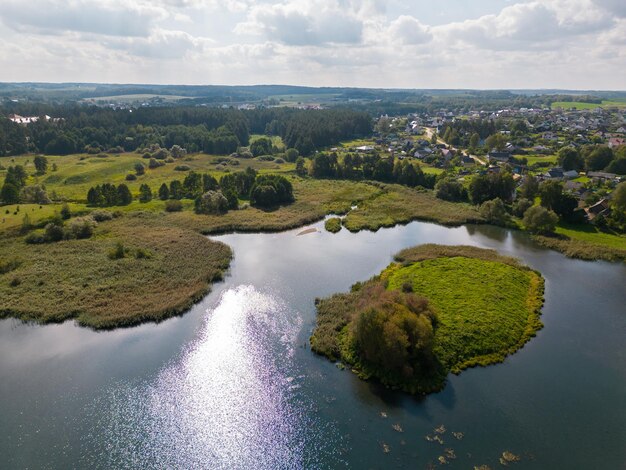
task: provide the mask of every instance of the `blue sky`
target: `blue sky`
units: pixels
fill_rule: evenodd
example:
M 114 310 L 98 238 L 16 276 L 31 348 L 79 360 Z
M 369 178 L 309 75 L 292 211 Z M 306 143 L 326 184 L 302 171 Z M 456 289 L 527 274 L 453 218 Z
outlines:
M 75 81 L 130 83 L 236 84 L 274 83 L 319 86 L 344 86 L 410 88 L 531 88 L 626 89 L 626 0 L 444 0 L 436 2 L 421 0 L 279 0 L 28 0 L 0 0 L 0 81 Z

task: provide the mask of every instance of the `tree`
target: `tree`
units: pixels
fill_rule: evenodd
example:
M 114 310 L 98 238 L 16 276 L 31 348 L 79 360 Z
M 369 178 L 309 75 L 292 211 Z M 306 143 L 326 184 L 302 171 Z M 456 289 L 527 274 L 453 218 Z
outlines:
M 170 150 L 171 156 L 178 159 L 183 157 L 187 155 L 187 150 L 179 145 L 173 145 Z
M 285 159 L 289 162 L 295 162 L 299 155 L 298 150 L 293 148 L 291 148 L 286 150 L 285 155 Z
M 142 184 L 140 187 L 139 201 L 142 203 L 146 203 L 152 200 L 152 192 L 150 187 L 146 184 Z
M 436 132 L 433 132 L 431 136 L 430 142 L 432 146 L 437 145 L 438 141 L 438 137 Z
M 60 214 L 60 215 L 63 220 L 67 220 L 71 218 L 71 211 L 67 203 L 64 203 L 61 209 Z
M 545 234 L 553 233 L 556 227 L 558 220 L 556 213 L 541 206 L 531 206 L 525 213 L 523 219 L 523 223 L 527 230 L 534 233 Z
M 139 163 L 136 163 L 134 167 L 136 174 L 136 175 L 141 176 L 145 174 L 145 167 L 142 163 L 138 162 Z
M 608 166 L 613 159 L 613 152 L 609 147 L 605 146 L 597 146 L 591 150 L 585 158 L 585 165 L 587 170 L 595 171 L 602 170 Z
M 467 191 L 463 185 L 455 179 L 449 178 L 440 179 L 435 186 L 436 198 L 454 202 L 467 201 L 468 196 Z
M 503 201 L 498 198 L 484 202 L 481 206 L 479 210 L 482 217 L 488 222 L 497 225 L 505 225 L 508 218 Z
M 531 200 L 524 198 L 518 198 L 514 203 L 512 207 L 513 214 L 518 217 L 523 217 L 524 213 L 531 207 L 533 206 L 533 202 Z
M 294 201 L 292 184 L 284 177 L 279 175 L 269 175 L 265 174 L 258 177 L 251 191 L 250 198 L 251 204 L 256 206 L 267 207 L 279 204 L 292 202 Z
M 302 157 L 298 157 L 296 161 L 296 174 L 301 177 L 304 177 L 307 173 L 307 171 L 305 165 L 305 159 Z
M 47 170 L 48 165 L 48 161 L 46 157 L 44 156 L 38 155 L 34 157 L 34 163 L 37 173 L 41 175 L 45 174 Z
M 564 147 L 559 150 L 557 160 L 562 167 L 565 171 L 574 170 L 578 171 L 584 168 L 584 161 L 580 154 L 578 150 L 570 146 Z
M 542 206 L 552 210 L 559 206 L 559 203 L 563 193 L 563 187 L 562 183 L 554 180 L 549 180 L 543 182 L 540 186 L 539 193 L 541 200 L 541 204 Z
M 25 203 L 44 204 L 50 204 L 51 201 L 46 192 L 43 186 L 38 185 L 24 186 L 20 192 L 20 201 Z
M 470 138 L 469 144 L 469 148 L 473 149 L 477 149 L 479 145 L 480 141 L 480 137 L 478 133 L 473 133 L 471 137 Z
M 0 200 L 5 204 L 14 204 L 19 203 L 19 189 L 15 185 L 10 182 L 5 182 L 0 192 Z
M 517 194 L 518 197 L 528 199 L 532 201 L 538 193 L 539 189 L 539 182 L 535 177 L 531 175 L 527 175 L 518 189 Z
M 615 210 L 619 211 L 626 212 L 626 182 L 620 182 L 612 193 L 612 204 Z
M 44 232 L 44 240 L 47 242 L 56 242 L 62 240 L 64 237 L 64 231 L 62 225 L 58 225 L 54 223 L 50 223 L 45 226 Z
M 262 137 L 254 141 L 250 146 L 250 150 L 254 157 L 272 154 L 272 140 L 266 137 Z
M 229 202 L 219 189 L 218 191 L 208 191 L 195 200 L 195 212 L 199 214 L 222 214 L 228 211 Z
M 184 189 L 180 181 L 176 180 L 174 180 L 170 182 L 169 193 L 170 198 L 179 200 L 183 198 L 184 196 Z
M 493 173 L 491 174 L 474 176 L 470 183 L 469 190 L 469 194 L 471 199 L 474 204 L 481 204 L 486 201 L 499 198 L 505 201 L 510 201 L 515 184 L 512 176 L 508 173 Z
M 124 184 L 120 184 L 117 189 L 117 205 L 127 205 L 131 203 L 132 201 L 132 195 L 128 187 Z
M 170 199 L 169 198 L 169 189 L 166 183 L 163 183 L 159 189 L 158 193 L 159 197 L 159 199 L 164 200 Z
M 502 151 L 506 148 L 507 140 L 503 134 L 497 133 L 498 134 L 493 134 L 488 137 L 485 141 L 485 146 L 488 151 L 494 150 L 498 151 Z

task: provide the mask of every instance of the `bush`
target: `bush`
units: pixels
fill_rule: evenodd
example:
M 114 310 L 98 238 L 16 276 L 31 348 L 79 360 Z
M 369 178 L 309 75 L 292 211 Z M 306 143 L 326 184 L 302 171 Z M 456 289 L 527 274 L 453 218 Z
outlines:
M 284 164 L 285 162 L 285 160 L 281 158 L 277 158 L 273 161 L 277 164 Z
M 51 201 L 43 187 L 39 185 L 31 185 L 23 188 L 20 192 L 20 201 L 24 203 L 43 204 L 50 204 Z
M 42 244 L 46 242 L 45 238 L 43 233 L 38 231 L 39 232 L 32 232 L 25 237 L 25 243 L 30 244 Z
M 62 226 L 52 223 L 48 223 L 44 229 L 44 240 L 47 242 L 56 242 L 61 240 L 64 238 L 65 234 Z
M 164 165 L 166 164 L 162 161 L 157 160 L 154 158 L 150 158 L 149 163 L 149 165 L 148 165 L 150 169 L 154 169 Z
M 250 201 L 252 205 L 262 206 L 267 207 L 279 204 L 292 202 L 294 201 L 292 184 L 283 176 L 277 175 L 269 175 L 265 174 L 257 177 L 255 183 L 252 188 L 250 194 Z
M 217 191 L 208 191 L 196 199 L 195 204 L 195 212 L 199 214 L 222 214 L 228 211 L 229 202 L 220 190 Z
M 175 212 L 182 211 L 183 207 L 182 202 L 179 200 L 169 200 L 165 202 L 165 211 L 170 212 Z
M 80 217 L 71 221 L 67 230 L 66 233 L 67 238 L 85 239 L 89 238 L 94 234 L 94 230 L 97 225 L 96 221 L 91 217 Z
M 69 206 L 68 207 L 67 203 L 64 203 L 60 212 L 60 215 L 63 220 L 67 220 L 71 218 L 71 212 Z
M 533 206 L 526 211 L 523 218 L 523 223 L 527 230 L 534 233 L 545 234 L 553 233 L 556 227 L 558 220 L 556 213 L 541 206 Z
M 137 175 L 137 176 L 141 176 L 145 174 L 145 166 L 141 163 L 139 162 L 135 164 L 134 168 Z
M 467 201 L 468 198 L 467 191 L 461 183 L 451 178 L 445 178 L 439 181 L 438 181 L 435 187 L 436 193 L 436 197 L 443 200 L 455 202 L 463 201 Z
M 173 169 L 176 171 L 189 171 L 192 169 L 187 165 L 178 165 Z
M 127 174 L 125 178 L 128 181 L 133 181 L 137 180 L 137 176 L 136 175 L 131 173 L 132 174 Z
M 113 249 L 109 251 L 108 257 L 113 260 L 121 259 L 125 257 L 126 253 L 126 249 L 122 243 L 118 241 Z
M 325 221 L 325 228 L 328 232 L 335 233 L 339 232 L 342 228 L 342 224 L 341 219 L 337 217 L 332 217 L 334 218 L 330 218 Z
M 105 210 L 94 210 L 90 215 L 93 220 L 97 222 L 101 222 L 109 220 L 113 220 L 114 214 L 109 211 Z

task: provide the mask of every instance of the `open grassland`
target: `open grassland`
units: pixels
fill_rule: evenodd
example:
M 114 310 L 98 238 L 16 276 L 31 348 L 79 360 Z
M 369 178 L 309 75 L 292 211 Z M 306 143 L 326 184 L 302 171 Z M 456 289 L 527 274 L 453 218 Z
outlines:
M 99 329 L 133 325 L 144 321 L 158 321 L 182 313 L 207 292 L 212 282 L 221 279 L 231 259 L 231 251 L 225 244 L 211 241 L 201 235 L 191 231 L 161 224 L 159 219 L 143 217 L 136 215 L 99 223 L 94 238 L 83 240 L 70 240 L 42 245 L 25 245 L 20 238 L 0 238 L 0 269 L 0 316 L 13 316 L 26 320 L 41 322 L 57 322 L 74 318 L 79 324 Z M 119 241 L 124 247 L 124 257 L 112 260 L 110 256 Z
M 491 250 L 483 250 L 471 247 L 439 247 L 435 245 L 425 245 L 413 251 L 406 250 L 398 255 L 404 264 L 414 262 L 408 265 L 392 264 L 381 276 L 388 281 L 388 289 L 400 289 L 406 283 L 410 283 L 415 293 L 429 299 L 437 313 L 438 322 L 433 350 L 443 366 L 454 373 L 459 373 L 463 368 L 500 362 L 525 344 L 542 326 L 539 320 L 539 312 L 543 302 L 543 280 L 539 274 L 520 264 L 514 259 L 503 257 Z
M 563 101 L 559 102 L 553 102 L 551 106 L 553 109 L 558 108 L 569 109 L 574 108 L 578 110 L 585 110 L 594 109 L 599 107 L 604 108 L 609 108 L 614 107 L 621 108 L 626 107 L 626 101 L 620 100 L 603 100 L 600 104 L 596 103 L 578 102 L 567 102 Z
M 459 373 L 464 368 L 501 362 L 524 345 L 542 326 L 539 317 L 543 299 L 544 281 L 540 274 L 521 264 L 517 259 L 501 256 L 496 251 L 464 246 L 424 245 L 401 251 L 394 262 L 378 276 L 363 284 L 357 284 L 350 293 L 335 295 L 317 302 L 318 314 L 317 324 L 311 339 L 312 350 L 333 360 L 339 360 L 349 365 L 363 378 L 378 375 L 369 373 L 358 354 L 358 347 L 349 347 L 354 341 L 355 329 L 359 316 L 370 307 L 360 297 L 368 285 L 382 281 L 390 291 L 406 291 L 410 287 L 414 293 L 427 299 L 436 316 L 432 349 L 437 366 L 423 369 L 421 374 L 398 386 L 404 390 L 414 393 L 426 393 L 442 389 L 448 372 Z

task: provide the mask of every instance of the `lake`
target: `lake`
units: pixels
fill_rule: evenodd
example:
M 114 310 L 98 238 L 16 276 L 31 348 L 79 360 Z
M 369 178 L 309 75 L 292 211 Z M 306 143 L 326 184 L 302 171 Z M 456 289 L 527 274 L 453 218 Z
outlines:
M 569 468 L 625 468 L 626 451 L 626 264 L 573 260 L 533 244 L 525 234 L 488 226 L 445 227 L 420 222 L 372 232 L 328 234 L 322 222 L 312 225 L 320 231 L 298 236 L 303 229 L 275 234 L 233 234 L 215 237 L 233 247 L 235 255 L 228 277 L 186 315 L 155 324 L 99 333 L 69 323 L 42 326 L 25 324 L 13 319 L 0 321 L 0 452 L 3 468 L 209 468 L 214 469 L 381 468 L 426 468 L 451 448 L 456 456 L 447 467 L 465 469 L 484 464 L 497 469 L 502 451 L 510 451 L 522 458 L 511 466 L 521 469 Z M 348 290 L 355 281 L 365 280 L 381 271 L 400 249 L 423 243 L 464 244 L 497 249 L 500 253 L 518 257 L 544 275 L 546 283 L 543 329 L 521 350 L 499 365 L 472 369 L 450 378 L 444 391 L 420 399 L 366 382 L 309 351 L 308 340 L 315 323 L 314 298 Z M 443 423 L 442 445 L 424 438 Z M 460 441 L 451 432 L 464 433 Z

